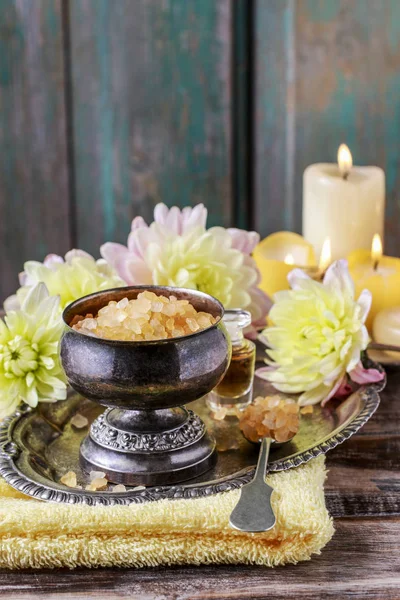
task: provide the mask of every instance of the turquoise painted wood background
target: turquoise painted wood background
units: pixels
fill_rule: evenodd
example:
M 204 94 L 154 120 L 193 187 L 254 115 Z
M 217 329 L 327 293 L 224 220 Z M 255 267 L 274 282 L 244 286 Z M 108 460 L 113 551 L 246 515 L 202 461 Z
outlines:
M 311 162 L 334 161 L 339 143 L 349 144 L 356 164 L 376 164 L 385 168 L 387 179 L 387 252 L 400 255 L 400 196 L 398 192 L 400 146 L 400 0 L 0 0 L 0 298 L 14 291 L 24 260 L 43 259 L 47 252 L 65 253 L 70 247 L 81 247 L 98 256 L 99 245 L 106 240 L 125 242 L 132 217 L 139 214 L 150 220 L 154 205 L 160 201 L 181 206 L 203 202 L 209 207 L 209 223 L 256 228 L 263 236 L 278 229 L 301 230 L 302 171 Z

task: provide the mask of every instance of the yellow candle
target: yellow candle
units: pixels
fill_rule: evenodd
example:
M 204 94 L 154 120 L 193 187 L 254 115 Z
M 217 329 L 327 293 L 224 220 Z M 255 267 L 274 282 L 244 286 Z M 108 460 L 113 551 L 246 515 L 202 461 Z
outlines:
M 400 347 L 400 306 L 384 309 L 377 314 L 373 322 L 372 331 L 374 341 L 382 344 L 395 345 Z M 388 352 L 388 354 L 395 356 L 396 358 L 400 357 L 398 352 L 392 353 Z
M 382 256 L 382 247 L 380 235 L 374 236 L 372 251 L 362 250 L 364 249 L 354 251 L 348 256 L 349 270 L 355 284 L 356 295 L 358 296 L 364 288 L 371 291 L 372 295 L 372 306 L 367 321 L 367 326 L 370 331 L 372 330 L 372 324 L 376 315 L 383 309 L 400 306 L 400 258 Z
M 312 267 L 316 265 L 314 250 L 312 246 L 301 236 L 295 233 L 289 232 L 278 232 L 269 236 L 258 244 L 253 253 L 253 257 L 261 273 L 261 279 L 260 288 L 270 296 L 278 291 L 289 288 L 287 277 L 288 273 L 297 266 L 304 267 Z
M 346 257 L 350 252 L 358 248 L 370 250 L 373 234 L 377 232 L 383 237 L 385 198 L 385 178 L 383 170 L 375 166 L 363 167 L 353 167 L 351 153 L 343 143 L 338 151 L 338 164 L 327 164 L 323 163 L 311 165 L 305 170 L 303 180 L 303 234 L 306 240 L 314 246 L 316 254 L 320 254 L 324 240 L 330 236 L 333 260 Z

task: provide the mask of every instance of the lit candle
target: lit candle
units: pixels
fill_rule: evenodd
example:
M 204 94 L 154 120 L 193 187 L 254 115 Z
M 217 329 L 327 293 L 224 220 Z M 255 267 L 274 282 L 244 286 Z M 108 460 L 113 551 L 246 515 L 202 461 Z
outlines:
M 285 264 L 289 265 L 293 265 L 295 264 L 293 256 L 290 252 L 285 258 L 284 260 Z
M 367 321 L 367 326 L 371 332 L 373 321 L 378 312 L 384 309 L 393 307 L 400 306 L 400 259 L 383 255 L 382 241 L 378 233 L 373 238 L 372 246 L 370 251 L 362 249 L 354 251 L 348 256 L 349 270 L 354 282 L 357 297 L 363 289 L 369 289 L 372 294 L 372 306 Z
M 280 290 L 289 289 L 289 284 L 287 280 L 287 274 L 297 266 L 308 268 L 316 267 L 316 261 L 313 247 L 301 236 L 295 233 L 289 232 L 277 232 L 267 237 L 257 245 L 253 252 L 253 257 L 261 273 L 261 280 L 259 287 L 270 296 Z
M 342 143 L 338 152 L 338 164 L 319 163 L 306 167 L 303 180 L 303 235 L 314 247 L 317 255 L 321 253 L 323 242 L 328 236 L 331 240 L 332 260 L 346 257 L 350 252 L 357 248 L 370 249 L 373 236 L 376 232 L 383 238 L 385 198 L 385 178 L 383 170 L 376 166 L 362 167 L 352 167 L 352 156 L 348 147 Z

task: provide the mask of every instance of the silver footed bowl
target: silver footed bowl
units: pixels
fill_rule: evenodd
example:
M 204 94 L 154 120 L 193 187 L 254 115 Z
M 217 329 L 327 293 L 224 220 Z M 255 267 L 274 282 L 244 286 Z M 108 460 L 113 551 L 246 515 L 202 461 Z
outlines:
M 199 417 L 181 406 L 207 394 L 220 382 L 229 365 L 231 354 L 230 342 L 222 319 L 224 311 L 220 302 L 207 294 L 187 289 L 156 286 L 133 286 L 98 292 L 75 301 L 64 310 L 63 317 L 66 327 L 60 346 L 61 360 L 70 385 L 80 394 L 109 408 L 92 424 L 89 436 L 82 443 L 80 454 L 83 468 L 104 471 L 110 481 L 129 484 L 156 484 L 162 481 L 175 482 L 195 477 L 212 466 L 215 456 L 215 444 L 207 434 L 204 424 Z M 171 295 L 187 300 L 199 311 L 208 312 L 218 319 L 216 324 L 187 336 L 163 340 L 129 342 L 92 337 L 75 330 L 69 326 L 75 315 L 95 314 L 111 300 L 118 301 L 125 297 L 133 299 L 144 290 L 167 296 Z

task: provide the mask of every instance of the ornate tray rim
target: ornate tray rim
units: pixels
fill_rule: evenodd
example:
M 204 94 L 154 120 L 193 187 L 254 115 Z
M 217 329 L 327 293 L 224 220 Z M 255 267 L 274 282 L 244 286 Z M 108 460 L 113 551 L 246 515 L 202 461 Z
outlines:
M 103 505 L 122 505 L 137 504 L 164 499 L 183 499 L 204 497 L 233 490 L 241 487 L 252 479 L 255 470 L 253 466 L 247 467 L 236 473 L 218 480 L 193 484 L 187 483 L 169 486 L 159 486 L 151 487 L 141 490 L 130 490 L 120 493 L 79 491 L 75 490 L 59 489 L 56 484 L 52 487 L 37 482 L 30 478 L 19 470 L 15 463 L 20 451 L 19 447 L 13 440 L 13 431 L 19 420 L 23 418 L 34 410 L 25 404 L 0 423 L 0 474 L 10 486 L 22 493 L 38 500 L 70 504 Z M 385 387 L 385 380 L 380 383 L 362 387 L 359 391 L 364 397 L 365 405 L 357 416 L 334 435 L 323 438 L 311 449 L 306 450 L 294 457 L 288 457 L 272 462 L 269 466 L 269 472 L 283 471 L 301 465 L 322 454 L 326 453 L 351 437 L 365 424 L 378 408 L 380 401 L 379 392 Z

